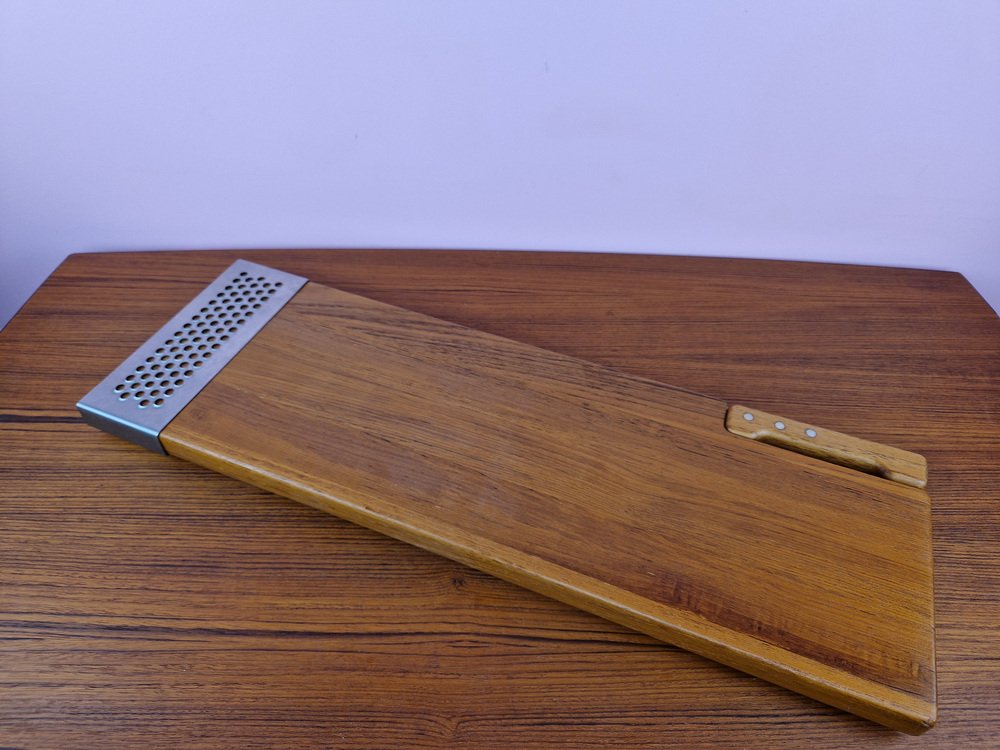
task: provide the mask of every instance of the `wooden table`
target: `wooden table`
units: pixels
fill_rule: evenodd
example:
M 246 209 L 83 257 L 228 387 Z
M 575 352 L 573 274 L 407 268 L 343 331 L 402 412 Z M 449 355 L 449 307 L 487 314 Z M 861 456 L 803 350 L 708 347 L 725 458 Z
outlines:
M 70 256 L 0 335 L 0 745 L 19 748 L 476 747 L 973 747 L 1000 745 L 1000 320 L 960 275 L 950 273 L 801 263 L 588 254 L 401 251 L 276 251 L 94 254 Z M 354 292 L 708 394 L 920 452 L 929 459 L 934 507 L 939 725 L 920 738 L 901 735 L 395 541 L 176 460 L 158 457 L 81 424 L 73 403 L 233 259 L 245 257 Z

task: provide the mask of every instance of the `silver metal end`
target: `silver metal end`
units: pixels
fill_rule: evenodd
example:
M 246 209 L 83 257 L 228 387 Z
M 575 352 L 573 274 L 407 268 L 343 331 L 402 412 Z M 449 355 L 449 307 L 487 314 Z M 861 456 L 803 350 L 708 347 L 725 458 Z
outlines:
M 166 454 L 158 435 L 167 425 L 301 288 L 308 279 L 243 260 L 234 263 L 125 360 L 77 404 L 83 419 L 91 425 L 158 453 Z

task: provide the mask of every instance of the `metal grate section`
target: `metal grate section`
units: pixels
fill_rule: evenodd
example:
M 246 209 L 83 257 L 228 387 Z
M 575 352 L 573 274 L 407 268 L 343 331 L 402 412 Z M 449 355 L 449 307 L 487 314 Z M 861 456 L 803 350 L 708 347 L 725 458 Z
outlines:
M 240 259 L 227 269 L 90 392 L 76 405 L 87 423 L 159 453 L 165 453 L 158 436 L 161 431 L 294 295 L 305 284 L 306 279 Z

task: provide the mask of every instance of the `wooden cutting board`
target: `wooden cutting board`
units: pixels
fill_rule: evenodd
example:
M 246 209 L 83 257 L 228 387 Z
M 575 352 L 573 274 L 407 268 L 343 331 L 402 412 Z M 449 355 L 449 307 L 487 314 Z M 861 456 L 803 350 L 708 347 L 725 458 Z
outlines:
M 308 282 L 218 371 L 156 436 L 166 452 L 402 539 L 893 728 L 918 734 L 935 721 L 930 504 L 917 468 L 891 449 L 860 443 L 796 421 L 782 419 L 340 291 Z M 171 348 L 214 346 L 181 327 L 165 351 L 125 362 L 133 370 L 172 360 Z M 123 386 L 130 405 L 174 397 L 138 391 L 111 376 L 97 389 Z M 886 463 L 899 468 L 903 482 L 866 473 L 841 462 L 889 475 Z

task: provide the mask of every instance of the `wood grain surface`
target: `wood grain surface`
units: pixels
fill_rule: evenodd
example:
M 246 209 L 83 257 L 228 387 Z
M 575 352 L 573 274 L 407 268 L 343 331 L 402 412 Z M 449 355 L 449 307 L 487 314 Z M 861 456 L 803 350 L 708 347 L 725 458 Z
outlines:
M 159 435 L 168 453 L 373 528 L 903 731 L 919 733 L 934 723 L 933 605 L 929 498 L 919 490 L 734 435 L 725 428 L 726 403 L 587 362 L 310 282 L 303 288 Z
M 73 255 L 0 335 L 0 683 L 0 742 L 9 747 L 492 747 L 890 747 L 996 747 L 1000 697 L 998 598 L 1000 590 L 1000 363 L 1000 323 L 960 275 L 897 269 L 640 256 L 369 251 L 242 252 Z M 156 456 L 85 426 L 74 413 L 74 401 L 237 256 L 272 264 L 320 282 L 644 376 L 927 455 L 933 502 L 939 726 L 918 739 L 896 733 L 448 561 L 193 466 Z

